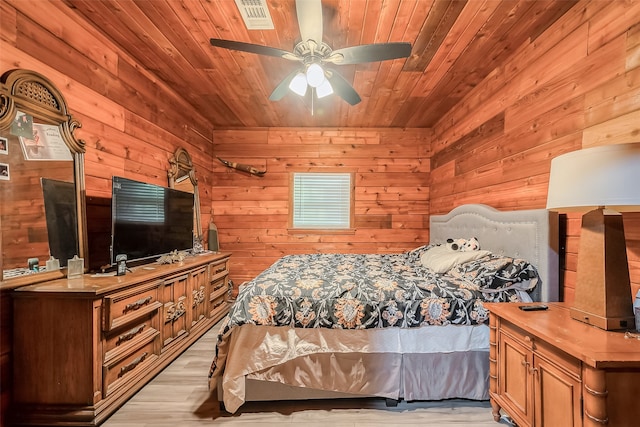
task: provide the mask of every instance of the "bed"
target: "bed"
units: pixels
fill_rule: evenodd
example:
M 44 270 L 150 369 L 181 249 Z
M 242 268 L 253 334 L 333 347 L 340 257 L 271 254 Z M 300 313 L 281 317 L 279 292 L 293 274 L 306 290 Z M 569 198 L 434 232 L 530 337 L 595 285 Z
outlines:
M 474 204 L 457 207 L 447 214 L 430 216 L 430 243 L 400 254 L 314 254 L 285 256 L 243 287 L 222 325 L 209 377 L 210 387 L 215 388 L 224 408 L 233 414 L 245 401 L 364 397 L 383 397 L 390 401 L 437 400 L 452 398 L 488 400 L 489 344 L 488 311 L 483 308 L 482 302 L 558 301 L 558 215 L 543 209 L 502 212 L 485 205 Z M 457 262 L 443 274 L 433 272 L 436 267 L 426 263 L 425 255 L 451 248 L 448 239 L 469 239 L 473 237 L 480 242 L 482 254 L 476 253 L 474 259 Z

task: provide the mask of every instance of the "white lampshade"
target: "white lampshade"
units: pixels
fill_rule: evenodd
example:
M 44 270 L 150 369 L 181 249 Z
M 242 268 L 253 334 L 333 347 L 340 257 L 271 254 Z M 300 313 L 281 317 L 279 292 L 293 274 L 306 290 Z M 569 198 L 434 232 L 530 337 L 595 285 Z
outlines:
M 292 79 L 289 85 L 289 89 L 300 96 L 305 96 L 307 89 L 307 79 L 304 73 L 300 72 Z
M 323 98 L 329 95 L 333 94 L 333 89 L 329 81 L 325 79 L 323 83 L 319 86 L 316 89 L 316 93 L 318 98 Z
M 587 211 L 600 207 L 605 207 L 619 212 L 630 211 L 640 211 L 640 142 L 600 146 L 571 152 L 552 159 L 549 181 L 547 203 L 547 209 L 564 212 L 575 211 Z
M 320 86 L 325 80 L 324 71 L 319 64 L 314 63 L 309 65 L 306 71 L 306 75 L 307 83 L 311 86 L 316 88 Z

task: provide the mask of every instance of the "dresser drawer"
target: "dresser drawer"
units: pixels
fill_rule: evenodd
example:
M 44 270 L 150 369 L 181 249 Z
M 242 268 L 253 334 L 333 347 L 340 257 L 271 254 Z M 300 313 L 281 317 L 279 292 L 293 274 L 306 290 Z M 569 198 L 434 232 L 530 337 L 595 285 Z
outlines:
M 158 347 L 157 340 L 159 336 L 159 331 L 138 342 L 136 347 L 131 347 L 128 353 L 123 352 L 109 361 L 103 364 L 103 397 L 107 397 L 119 388 L 133 381 L 135 381 L 149 369 L 153 368 L 155 362 L 158 358 Z
M 139 346 L 142 341 L 146 342 L 151 337 L 159 335 L 159 316 L 157 312 L 152 312 L 125 327 L 105 333 L 103 348 L 104 354 L 104 362 L 107 363 L 111 360 L 118 357 L 120 353 L 129 353 L 131 349 Z
M 134 323 L 138 320 L 159 309 L 162 305 L 158 298 L 158 287 L 161 282 L 152 282 L 139 286 L 109 295 L 104 298 L 104 307 L 103 330 L 108 331 L 118 328 L 129 323 Z
M 210 295 L 209 300 L 212 301 L 217 298 L 225 295 L 228 291 L 228 287 L 227 283 L 224 277 L 211 283 L 210 290 Z
M 505 320 L 501 320 L 499 333 L 504 334 L 509 336 L 513 339 L 517 341 L 528 349 L 533 351 L 533 340 L 531 336 L 524 330 L 520 328 Z
M 226 300 L 227 290 L 223 279 L 222 284 L 223 286 L 214 291 L 211 292 L 209 300 L 209 317 L 213 318 L 217 318 L 222 316 L 219 314 L 226 312 L 228 308 L 228 304 Z M 214 283 L 212 289 L 215 289 Z
M 534 340 L 534 349 L 536 356 L 540 359 L 545 359 L 554 366 L 571 375 L 576 380 L 580 381 L 582 373 L 582 366 L 580 361 L 568 354 L 544 341 L 538 340 Z
M 224 278 L 228 273 L 229 269 L 228 268 L 228 259 L 222 261 L 216 262 L 209 264 L 209 275 L 210 281 L 214 281 L 220 278 Z

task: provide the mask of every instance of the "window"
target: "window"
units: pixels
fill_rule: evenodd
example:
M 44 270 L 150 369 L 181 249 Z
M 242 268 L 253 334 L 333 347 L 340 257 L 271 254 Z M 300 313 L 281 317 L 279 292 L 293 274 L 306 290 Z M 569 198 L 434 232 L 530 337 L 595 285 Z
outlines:
M 311 229 L 348 230 L 352 227 L 351 222 L 353 214 L 353 173 L 335 173 L 321 172 L 313 173 L 305 172 L 303 173 L 292 173 L 291 180 L 291 201 L 293 205 L 290 209 L 291 225 L 293 229 Z

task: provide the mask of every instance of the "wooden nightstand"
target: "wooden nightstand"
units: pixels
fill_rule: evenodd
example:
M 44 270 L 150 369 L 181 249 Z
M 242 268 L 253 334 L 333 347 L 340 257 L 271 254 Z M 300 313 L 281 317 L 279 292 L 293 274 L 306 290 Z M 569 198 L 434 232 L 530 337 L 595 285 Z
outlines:
M 568 306 L 562 303 L 547 303 L 549 310 L 523 312 L 516 303 L 486 304 L 491 313 L 490 322 L 490 395 L 494 419 L 499 420 L 501 408 L 520 426 L 612 426 L 616 427 L 637 426 L 640 418 L 640 339 L 625 337 L 624 331 L 605 331 L 570 318 Z

